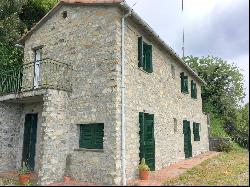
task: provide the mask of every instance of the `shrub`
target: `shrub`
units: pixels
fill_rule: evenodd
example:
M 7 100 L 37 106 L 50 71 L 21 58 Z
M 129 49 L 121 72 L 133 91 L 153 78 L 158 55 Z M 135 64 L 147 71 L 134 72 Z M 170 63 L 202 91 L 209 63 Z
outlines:
M 228 153 L 228 152 L 232 151 L 232 147 L 230 143 L 227 143 L 223 141 L 219 144 L 218 149 L 219 152 L 224 152 Z
M 145 159 L 143 158 L 142 157 L 141 163 L 139 165 L 139 171 L 150 171 L 150 170 L 149 166 L 145 163 Z
M 23 161 L 22 166 L 19 170 L 19 175 L 25 175 L 30 173 L 29 167 L 27 166 L 25 162 L 24 163 Z

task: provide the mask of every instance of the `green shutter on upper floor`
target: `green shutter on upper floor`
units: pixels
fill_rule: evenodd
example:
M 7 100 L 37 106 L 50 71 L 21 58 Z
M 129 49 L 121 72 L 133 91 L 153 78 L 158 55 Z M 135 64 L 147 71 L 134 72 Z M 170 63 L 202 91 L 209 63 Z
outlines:
M 192 79 L 191 84 L 191 97 L 195 99 L 197 99 L 197 89 L 196 84 Z
M 147 51 L 148 49 L 148 59 L 147 61 L 148 65 L 147 63 L 148 68 L 147 66 L 147 72 L 152 73 L 153 71 L 152 56 L 152 45 L 148 45 L 147 49 L 148 47 Z
M 144 60 L 143 55 L 143 45 L 144 41 L 143 43 L 143 37 L 139 37 L 138 40 L 138 67 L 143 67 L 143 63 L 144 65 L 143 60 Z
M 180 75 L 181 81 L 181 92 L 184 93 L 189 93 L 188 88 L 188 76 L 185 76 L 185 75 L 183 71 Z

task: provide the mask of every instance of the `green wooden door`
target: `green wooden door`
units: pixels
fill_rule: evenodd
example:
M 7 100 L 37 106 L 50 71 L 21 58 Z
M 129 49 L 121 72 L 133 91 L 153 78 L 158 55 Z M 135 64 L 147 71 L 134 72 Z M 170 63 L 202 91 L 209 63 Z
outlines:
M 140 129 L 140 160 L 143 158 L 145 158 L 146 163 L 150 168 L 151 172 L 155 170 L 155 148 L 154 129 L 154 116 L 153 114 L 143 113 L 139 113 Z
M 183 122 L 183 126 L 184 142 L 184 148 L 185 158 L 189 158 L 192 157 L 192 151 L 191 136 L 190 122 L 186 120 L 184 120 Z
M 33 172 L 34 169 L 35 163 L 35 148 L 36 144 L 37 128 L 37 114 L 27 114 L 25 117 L 24 131 L 23 148 L 22 159 L 22 163 L 25 162 Z

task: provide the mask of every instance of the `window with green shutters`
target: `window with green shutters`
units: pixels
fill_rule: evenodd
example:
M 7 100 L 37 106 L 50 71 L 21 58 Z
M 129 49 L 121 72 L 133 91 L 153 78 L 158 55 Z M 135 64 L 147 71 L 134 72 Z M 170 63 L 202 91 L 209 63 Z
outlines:
M 152 45 L 150 45 L 143 41 L 143 37 L 139 37 L 138 40 L 138 62 L 139 60 L 138 66 L 144 70 L 145 71 L 149 73 L 151 73 L 153 72 L 152 55 Z
M 180 75 L 181 81 L 181 92 L 183 93 L 187 93 L 188 94 L 189 93 L 188 88 L 188 76 L 185 75 L 183 71 Z
M 195 122 L 193 122 L 193 127 L 194 141 L 200 141 L 200 124 Z
M 192 79 L 191 84 L 191 96 L 193 99 L 197 99 L 197 89 L 196 84 Z
M 93 149 L 103 149 L 103 145 L 104 129 L 104 124 L 81 124 L 80 127 L 80 131 L 79 146 L 80 148 Z

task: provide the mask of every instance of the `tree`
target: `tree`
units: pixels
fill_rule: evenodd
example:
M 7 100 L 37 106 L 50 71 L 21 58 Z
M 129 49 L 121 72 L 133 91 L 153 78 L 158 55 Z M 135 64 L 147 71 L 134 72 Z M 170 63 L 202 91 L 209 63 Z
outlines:
M 22 8 L 22 13 L 20 14 L 20 18 L 22 21 L 26 26 L 26 28 L 24 32 L 30 29 L 34 26 L 34 24 L 38 22 L 42 17 L 46 15 L 46 13 L 60 0 L 27 0 L 27 2 Z
M 14 43 L 20 36 L 20 35 L 23 25 L 20 20 L 19 18 L 19 14 L 20 14 L 22 10 L 22 6 L 24 5 L 25 1 L 26 0 L 0 0 L 0 43 L 3 44 L 10 45 Z
M 8 70 L 16 66 L 21 64 L 22 60 L 22 50 L 18 48 L 15 47 L 15 43 L 17 40 L 21 35 L 21 30 L 25 29 L 22 23 L 19 18 L 19 13 L 20 15 L 22 7 L 25 3 L 25 0 L 0 0 L 0 53 L 0 70 Z
M 189 56 L 184 58 L 185 62 L 193 69 L 197 71 L 198 75 L 204 79 L 208 84 L 202 88 L 202 96 L 204 104 L 204 112 L 211 112 L 217 115 L 226 117 L 236 109 L 242 101 L 245 96 L 243 85 L 243 76 L 238 67 L 234 64 L 230 64 L 226 61 L 220 58 L 208 56 L 209 57 L 202 57 L 200 58 L 198 57 Z
M 206 57 L 199 57 L 189 56 L 184 58 L 184 61 L 193 69 L 197 72 L 200 77 L 204 79 L 208 84 L 202 87 L 203 110 L 206 112 L 211 114 L 211 135 L 216 136 L 223 136 L 225 137 L 230 136 L 234 140 L 240 144 L 241 146 L 248 147 L 249 141 L 249 119 L 248 115 L 249 107 L 248 103 L 244 108 L 240 108 L 240 104 L 245 96 L 243 85 L 243 76 L 239 69 L 235 64 L 231 64 L 221 58 L 208 56 Z

